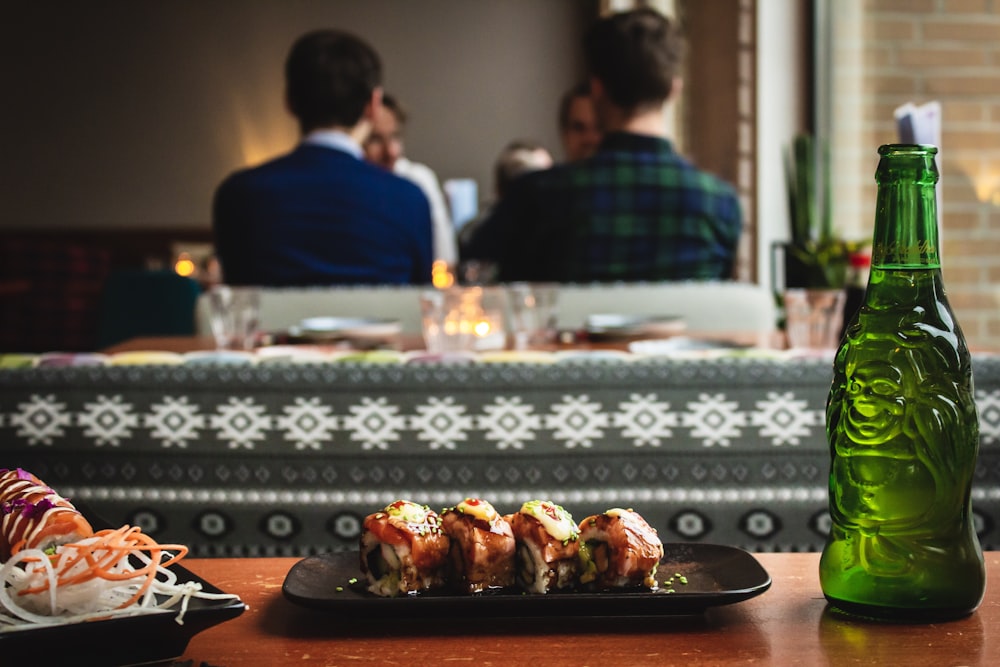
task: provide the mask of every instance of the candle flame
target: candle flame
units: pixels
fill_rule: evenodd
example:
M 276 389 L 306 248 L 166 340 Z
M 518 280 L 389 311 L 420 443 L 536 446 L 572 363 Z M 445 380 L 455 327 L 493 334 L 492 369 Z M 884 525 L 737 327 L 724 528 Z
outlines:
M 432 283 L 434 287 L 441 289 L 451 287 L 455 281 L 454 275 L 445 261 L 441 260 L 435 260 L 432 265 Z

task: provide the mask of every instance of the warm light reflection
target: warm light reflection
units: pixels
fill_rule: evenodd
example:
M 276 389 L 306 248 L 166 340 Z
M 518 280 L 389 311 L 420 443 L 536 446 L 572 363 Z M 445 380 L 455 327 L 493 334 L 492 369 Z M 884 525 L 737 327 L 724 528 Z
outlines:
M 432 266 L 432 283 L 434 287 L 441 289 L 450 287 L 455 283 L 454 275 L 445 261 L 441 260 L 435 260 Z
M 468 335 L 475 331 L 475 324 L 467 320 L 449 318 L 444 323 L 442 328 L 445 334 L 450 336 L 463 335 Z
M 264 106 L 252 103 L 252 98 L 240 90 L 230 90 L 229 128 L 237 143 L 240 153 L 240 166 L 254 166 L 290 150 L 298 140 L 294 119 L 287 111 L 277 104 Z M 264 98 L 270 95 L 270 90 L 259 95 Z
M 958 178 L 967 179 L 971 184 L 978 201 L 995 205 L 1000 204 L 1000 171 L 980 165 L 977 158 L 973 160 L 967 160 L 955 159 L 956 169 L 952 169 L 948 174 L 953 180 L 955 172 L 959 174 Z
M 196 270 L 196 266 L 194 262 L 187 253 L 181 253 L 176 260 L 174 264 L 174 270 L 178 275 L 186 277 L 192 276 Z
M 483 338 L 494 332 L 494 328 L 490 320 L 486 319 L 464 319 L 459 316 L 447 318 L 440 327 L 445 335 L 451 336 L 464 335 L 462 336 L 474 335 L 479 338 Z

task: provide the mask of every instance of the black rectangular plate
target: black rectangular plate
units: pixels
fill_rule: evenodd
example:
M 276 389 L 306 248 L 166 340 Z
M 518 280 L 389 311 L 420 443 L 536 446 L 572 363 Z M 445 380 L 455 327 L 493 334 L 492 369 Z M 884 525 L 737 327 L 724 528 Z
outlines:
M 771 577 L 751 554 L 735 547 L 694 543 L 665 544 L 665 554 L 658 569 L 657 577 L 661 584 L 676 574 L 686 577 L 686 586 L 675 576 L 671 593 L 664 585 L 657 589 L 619 589 L 597 592 L 555 592 L 543 595 L 528 595 L 516 590 L 499 590 L 470 595 L 430 592 L 392 598 L 379 597 L 367 591 L 357 552 L 328 553 L 306 558 L 296 563 L 286 576 L 282 589 L 286 599 L 301 606 L 335 612 L 354 617 L 410 617 L 479 615 L 488 617 L 646 615 L 681 615 L 700 614 L 710 607 L 736 603 L 759 595 L 770 587 Z
M 182 626 L 175 621 L 177 611 L 94 621 L 42 626 L 26 629 L 0 632 L 0 654 L 3 664 L 91 665 L 105 667 L 145 664 L 166 661 L 182 655 L 192 637 L 203 630 L 239 616 L 245 609 L 244 603 L 238 599 L 210 600 L 191 598 Z M 200 583 L 204 592 L 221 593 L 218 589 L 179 565 L 174 565 L 170 567 L 180 582 L 194 581 Z

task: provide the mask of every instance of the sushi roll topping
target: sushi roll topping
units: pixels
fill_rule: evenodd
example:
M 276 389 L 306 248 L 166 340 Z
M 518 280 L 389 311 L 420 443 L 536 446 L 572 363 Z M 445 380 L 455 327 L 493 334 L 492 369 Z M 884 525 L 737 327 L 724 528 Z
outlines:
M 487 501 L 476 498 L 466 498 L 450 510 L 444 511 L 456 511 L 469 516 L 488 525 L 491 533 L 506 534 L 510 531 L 503 528 L 505 522 L 502 516 L 498 513 L 492 504 Z
M 456 505 L 454 509 L 462 513 L 470 515 L 481 520 L 488 521 L 498 514 L 495 509 L 489 502 L 476 498 L 467 498 Z
M 564 508 L 550 501 L 532 500 L 524 503 L 519 511 L 538 520 L 541 524 L 552 537 L 565 543 L 577 540 L 579 536 L 578 529 L 571 516 Z
M 40 519 L 50 510 L 57 506 L 52 501 L 47 498 L 43 498 L 37 502 L 31 502 L 22 498 L 18 498 L 11 501 L 5 501 L 0 504 L 0 515 L 5 515 L 19 513 L 26 519 Z
M 35 478 L 23 469 L 17 468 L 9 480 L 5 481 L 3 490 L 0 494 L 0 516 L 20 513 L 25 519 L 34 520 L 42 519 L 46 513 L 58 506 L 51 498 L 61 499 L 53 489 L 35 483 Z M 22 496 L 44 494 L 43 498 L 33 502 Z M 0 476 L 7 476 L 12 471 L 7 469 L 0 469 Z M 10 496 L 14 499 L 6 500 L 6 496 Z M 26 482 L 18 485 L 17 482 Z
M 391 521 L 399 521 L 405 524 L 410 531 L 421 535 L 432 533 L 441 532 L 441 524 L 440 517 L 428 507 L 404 500 L 399 500 L 386 507 L 384 511 L 389 515 Z
M 617 517 L 621 517 L 632 513 L 632 510 L 628 509 L 616 508 L 611 508 L 604 512 L 609 516 Z

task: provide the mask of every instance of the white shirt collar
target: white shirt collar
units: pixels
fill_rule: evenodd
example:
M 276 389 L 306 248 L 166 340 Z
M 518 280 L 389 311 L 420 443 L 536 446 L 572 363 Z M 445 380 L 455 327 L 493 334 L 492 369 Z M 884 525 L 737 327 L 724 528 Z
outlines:
M 303 144 L 324 146 L 330 148 L 343 151 L 359 159 L 363 158 L 362 146 L 349 135 L 339 130 L 319 129 L 311 132 L 302 139 Z

